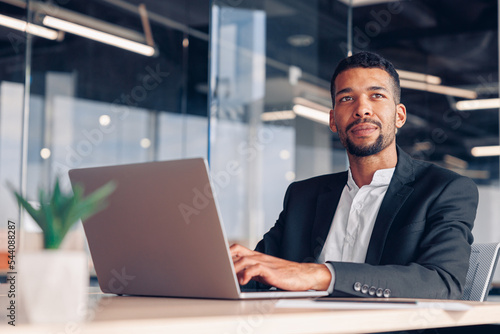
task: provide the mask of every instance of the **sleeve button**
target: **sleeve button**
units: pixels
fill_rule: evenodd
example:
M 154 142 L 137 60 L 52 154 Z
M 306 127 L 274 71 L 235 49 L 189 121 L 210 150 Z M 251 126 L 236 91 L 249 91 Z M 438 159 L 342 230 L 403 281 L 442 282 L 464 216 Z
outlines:
M 377 288 L 375 286 L 371 286 L 369 289 L 368 293 L 370 296 L 374 296 L 376 292 Z
M 386 298 L 390 297 L 391 293 L 391 290 L 389 289 L 385 289 L 383 292 L 383 296 Z
M 370 287 L 366 284 L 364 284 L 361 289 L 361 291 L 364 295 L 365 294 L 368 292 L 369 288 Z
M 385 291 L 381 288 L 379 288 L 378 290 L 377 288 L 376 295 L 378 297 L 382 297 L 383 295 L 383 291 Z
M 356 292 L 362 291 L 361 290 L 361 288 L 362 286 L 360 282 L 356 282 L 354 285 L 354 287 L 353 287 Z

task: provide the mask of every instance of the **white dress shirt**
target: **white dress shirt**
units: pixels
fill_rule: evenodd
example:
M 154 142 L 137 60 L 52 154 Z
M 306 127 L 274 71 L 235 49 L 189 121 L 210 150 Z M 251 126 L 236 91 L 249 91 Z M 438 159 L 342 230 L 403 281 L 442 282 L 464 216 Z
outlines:
M 318 259 L 317 263 L 325 263 L 328 261 L 335 261 L 364 263 L 373 228 L 383 199 L 387 191 L 390 182 L 396 168 L 390 168 L 376 171 L 370 184 L 359 188 L 353 180 L 351 170 L 348 170 L 348 181 L 342 192 L 333 220 L 330 230 L 321 253 Z M 329 293 L 333 292 L 334 278 L 334 273 L 333 266 L 326 264 L 332 273 L 332 281 L 330 285 Z

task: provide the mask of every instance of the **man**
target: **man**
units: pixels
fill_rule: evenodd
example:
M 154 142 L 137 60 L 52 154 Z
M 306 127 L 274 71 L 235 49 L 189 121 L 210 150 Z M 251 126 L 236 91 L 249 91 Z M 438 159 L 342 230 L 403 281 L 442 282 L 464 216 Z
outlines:
M 285 196 L 284 208 L 275 225 L 264 237 L 253 251 L 239 245 L 230 246 L 239 283 L 243 285 L 257 282 L 287 290 L 328 290 L 334 296 L 438 298 L 458 299 L 462 295 L 473 238 L 471 232 L 476 213 L 478 197 L 477 187 L 471 180 L 432 164 L 412 159 L 396 145 L 395 134 L 406 122 L 406 108 L 400 101 L 399 77 L 392 64 L 374 53 L 362 52 L 340 61 L 333 76 L 331 89 L 333 108 L 330 112 L 330 129 L 337 132 L 342 143 L 346 147 L 350 166 L 347 172 L 320 176 L 290 184 Z

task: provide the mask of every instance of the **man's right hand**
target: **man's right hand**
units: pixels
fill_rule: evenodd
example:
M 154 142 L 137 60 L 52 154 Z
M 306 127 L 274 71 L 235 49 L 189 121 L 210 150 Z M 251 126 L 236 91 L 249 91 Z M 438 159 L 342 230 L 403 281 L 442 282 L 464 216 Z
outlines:
M 327 290 L 332 279 L 331 274 L 326 265 L 313 263 L 300 263 L 282 259 L 251 250 L 238 244 L 233 244 L 230 248 L 231 255 L 239 283 L 244 285 L 253 280 L 285 290 L 297 291 L 316 290 Z

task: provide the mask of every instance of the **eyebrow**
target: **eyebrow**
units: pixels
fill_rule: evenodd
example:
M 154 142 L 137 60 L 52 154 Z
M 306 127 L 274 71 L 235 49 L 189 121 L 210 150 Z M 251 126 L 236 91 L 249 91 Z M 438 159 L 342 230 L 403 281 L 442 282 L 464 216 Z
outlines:
M 344 89 L 343 89 L 337 92 L 335 95 L 336 96 L 346 93 L 348 93 L 352 92 L 352 88 L 346 88 Z
M 388 92 L 388 89 L 384 88 L 386 87 L 378 86 L 372 86 L 367 90 L 372 91 L 384 91 Z
M 381 86 L 371 86 L 366 90 L 371 91 L 383 91 L 388 92 L 390 91 L 386 88 Z M 345 88 L 337 92 L 335 95 L 336 96 L 343 94 L 352 92 L 353 90 L 352 88 L 348 87 L 349 88 Z

